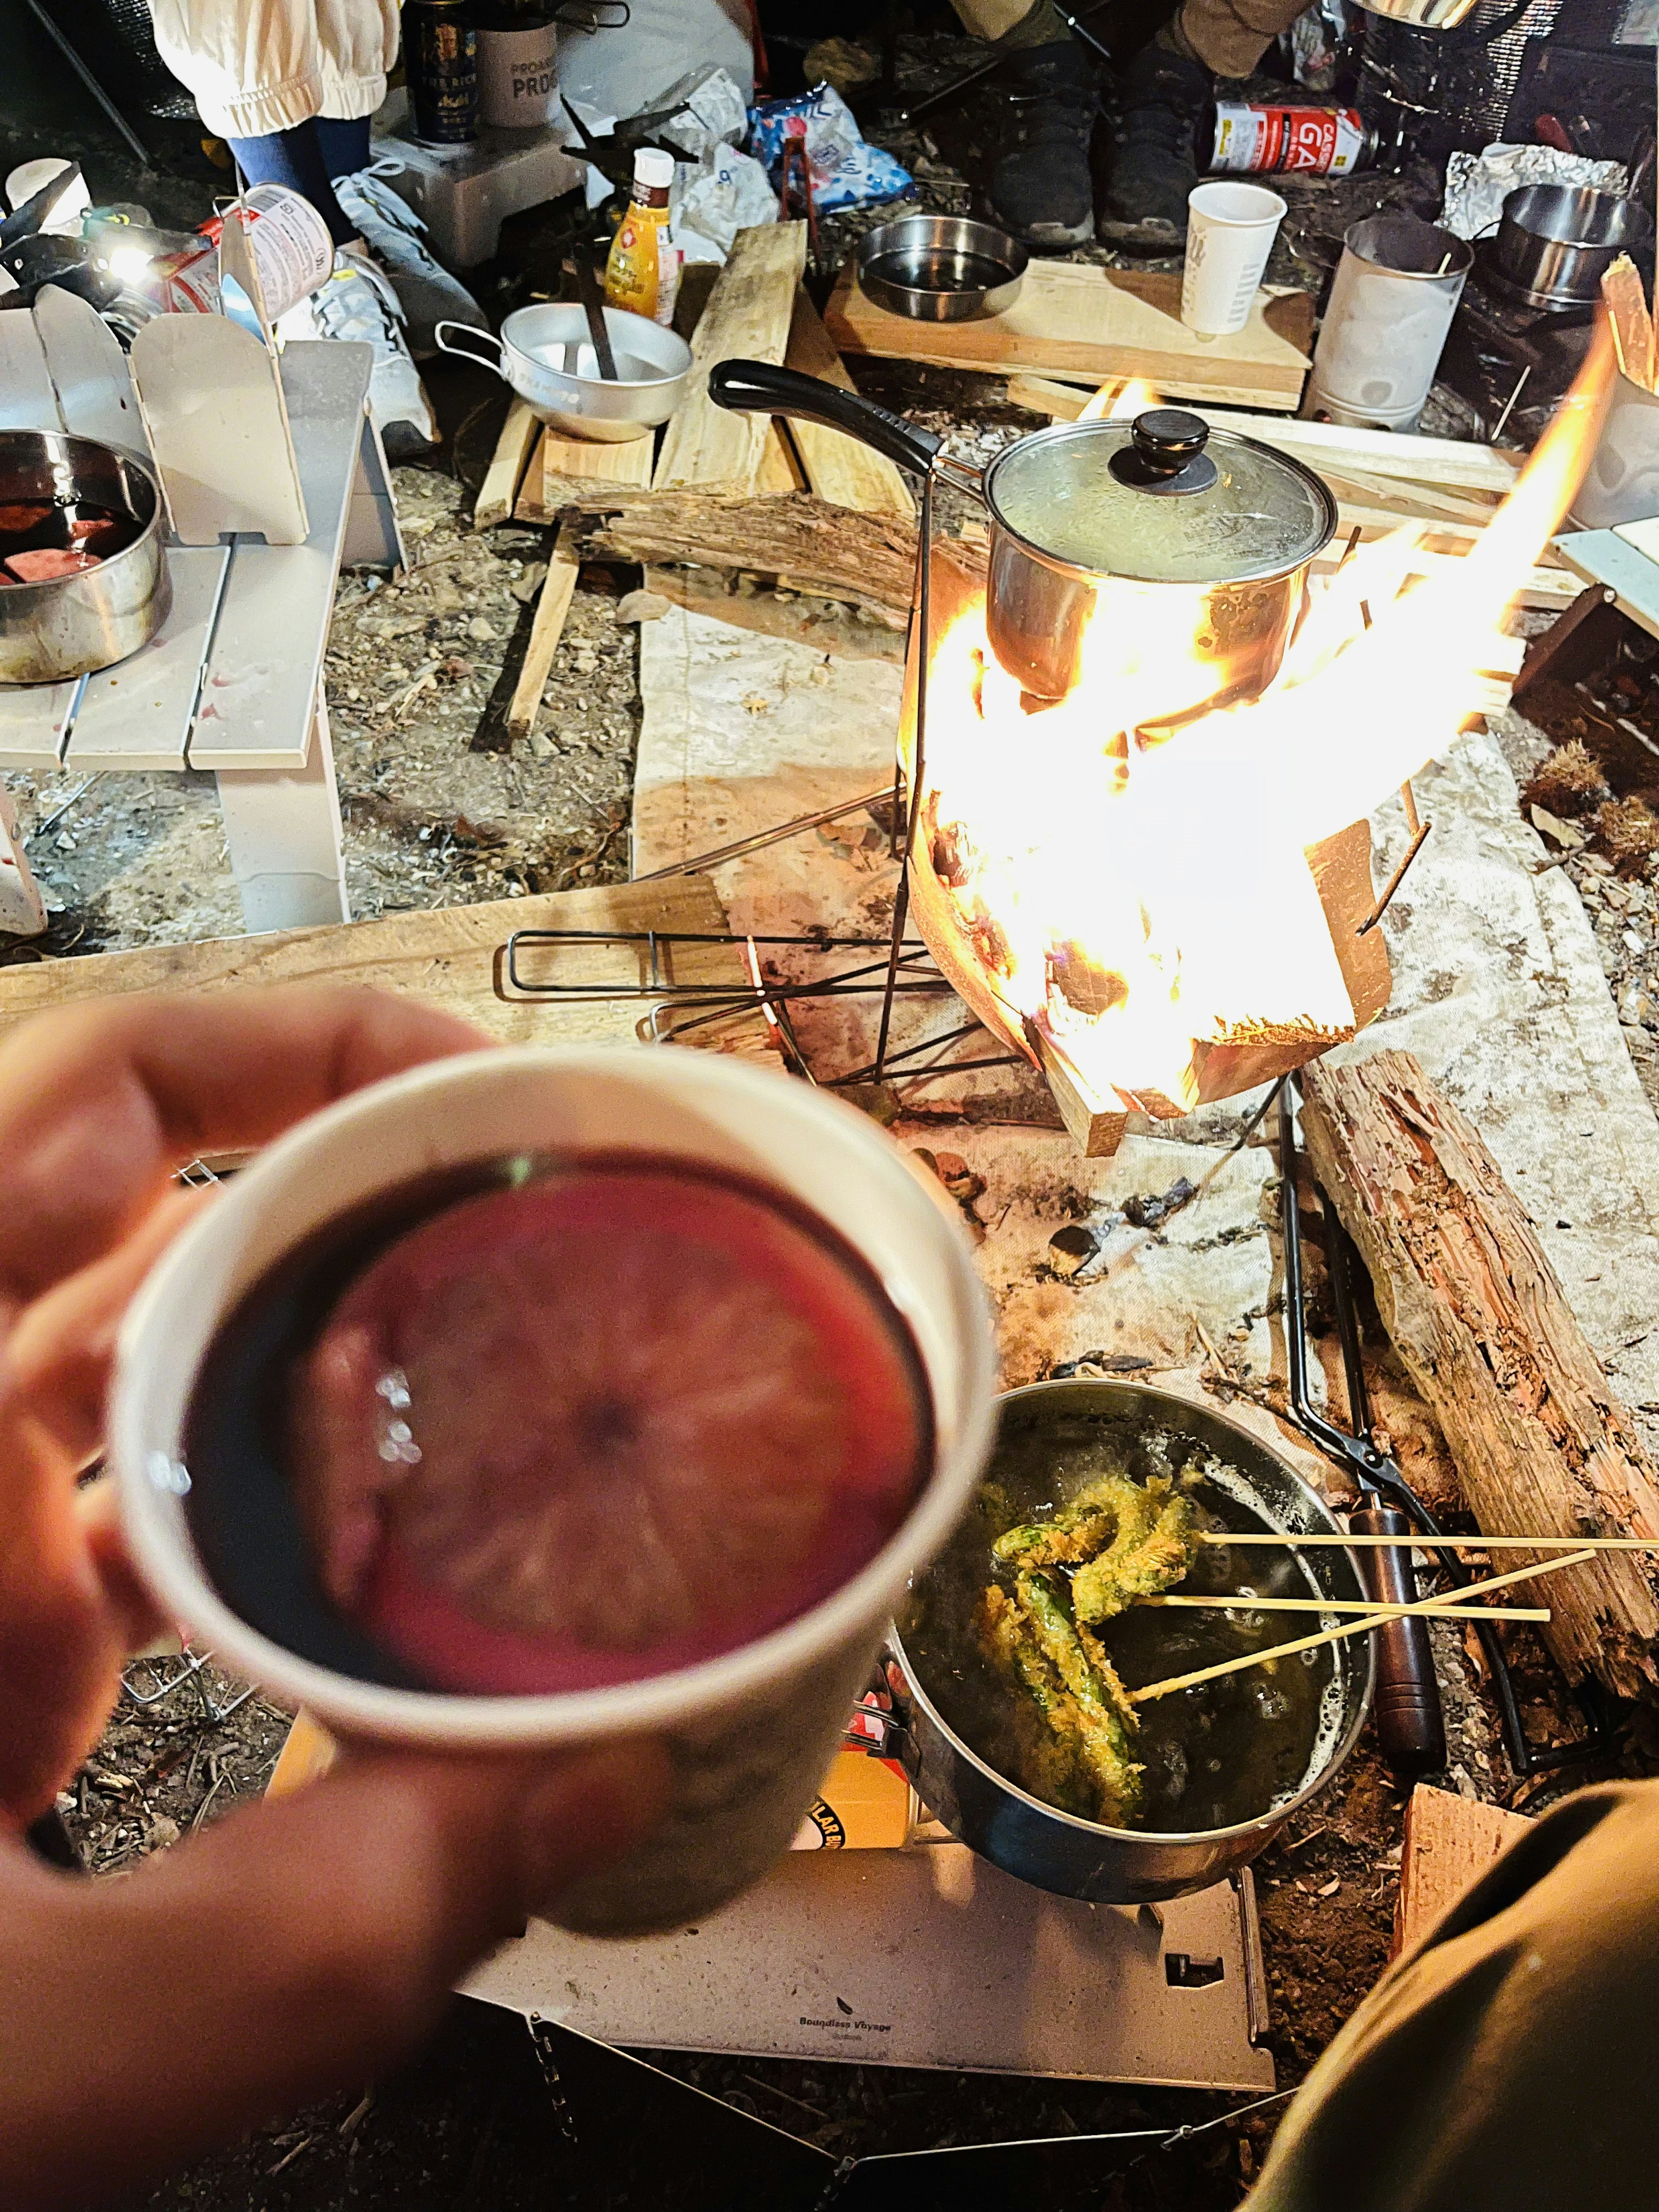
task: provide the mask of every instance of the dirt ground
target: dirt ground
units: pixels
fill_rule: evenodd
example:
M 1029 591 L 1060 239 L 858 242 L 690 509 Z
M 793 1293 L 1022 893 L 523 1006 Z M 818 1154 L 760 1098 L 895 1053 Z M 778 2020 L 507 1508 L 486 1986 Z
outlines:
M 1275 2106 L 1173 2144 L 1067 2145 L 1097 2132 L 1200 2126 L 1234 2109 L 1231 2097 L 857 2067 L 658 2054 L 665 2075 L 601 2078 L 591 2052 L 483 2007 L 459 2004 L 427 2052 L 395 2078 L 343 2094 L 174 2179 L 146 2200 L 155 2212 L 330 2212 L 356 2204 L 449 2211 L 800 2204 L 824 2202 L 835 2161 L 866 2152 L 1054 2136 L 1055 2148 L 954 2169 L 948 2185 L 911 2169 L 903 2191 L 910 2209 L 983 2190 L 1098 2212 L 1234 2206 L 1258 2170 L 1279 2110 Z M 626 878 L 626 825 L 639 719 L 636 631 L 617 619 L 626 575 L 586 574 L 550 678 L 537 741 L 507 747 L 502 724 L 550 533 L 514 526 L 480 537 L 468 525 L 487 416 L 428 465 L 398 469 L 396 483 L 412 566 L 400 580 L 347 579 L 338 601 L 326 673 L 354 913 L 372 915 Z M 9 778 L 52 915 L 46 941 L 0 944 L 0 963 L 216 936 L 240 927 L 210 777 Z M 1366 1738 L 1336 1783 L 1285 1830 L 1255 1867 L 1280 2085 L 1295 2085 L 1376 1978 L 1387 1956 L 1400 1858 L 1402 1802 Z M 129 1695 L 59 1809 L 94 1874 L 117 1873 L 260 1794 L 283 1739 L 286 1715 L 221 1678 L 210 1667 L 143 1706 Z M 1659 1109 L 1659 908 L 1651 865 L 1623 877 L 1589 843 L 1563 861 L 1583 895 L 1638 1073 Z M 1643 1767 L 1643 1753 L 1516 1790 L 1478 1663 L 1449 1626 L 1436 1630 L 1450 1748 L 1443 1786 L 1535 1811 L 1576 1781 Z M 1033 422 L 977 381 L 878 365 L 859 374 L 873 396 L 911 410 L 981 457 Z M 1317 287 L 1348 220 L 1421 190 L 1412 179 L 1362 178 L 1351 185 L 1298 185 L 1272 276 Z M 923 132 L 885 135 L 917 174 L 925 204 L 964 207 L 994 117 L 981 99 Z M 1517 774 L 1528 776 L 1586 702 L 1568 701 L 1547 732 L 1510 714 L 1500 734 Z M 922 90 L 978 55 L 969 42 L 940 39 L 907 54 L 908 82 Z M 1559 1738 L 1575 1723 L 1546 1678 L 1523 1680 L 1531 1724 Z M 514 305 L 530 281 L 523 265 L 492 272 L 492 305 Z M 732 2116 L 762 2118 L 830 2155 L 815 2160 Z M 1620 710 L 1646 726 L 1645 676 L 1635 671 Z M 477 405 L 475 388 L 439 394 L 452 425 Z M 866 2172 L 835 2202 L 885 2203 Z M 166 1681 L 147 1667 L 129 1678 L 143 1698 Z M 1415 1445 L 1431 1472 L 1443 1466 L 1431 1435 Z M 862 220 L 831 227 L 836 251 Z

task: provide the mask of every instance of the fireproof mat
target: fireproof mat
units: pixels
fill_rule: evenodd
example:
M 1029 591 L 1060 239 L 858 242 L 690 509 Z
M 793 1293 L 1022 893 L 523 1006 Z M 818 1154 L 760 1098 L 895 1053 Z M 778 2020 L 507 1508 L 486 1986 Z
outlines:
M 1249 1876 L 1154 1907 L 1092 1905 L 1052 1896 L 1005 1875 L 951 1843 L 906 1850 L 792 1853 L 750 1892 L 694 1928 L 631 1944 L 582 1937 L 535 1922 L 465 1984 L 466 1993 L 614 2045 L 1260 2092 L 1275 2086 L 1273 2057 L 1255 2044 L 1267 2022 L 1261 1965 Z

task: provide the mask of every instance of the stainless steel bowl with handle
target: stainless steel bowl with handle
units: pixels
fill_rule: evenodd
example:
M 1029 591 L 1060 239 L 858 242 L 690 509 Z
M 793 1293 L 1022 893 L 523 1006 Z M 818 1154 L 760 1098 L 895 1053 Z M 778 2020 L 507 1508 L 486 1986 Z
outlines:
M 1653 235 L 1653 222 L 1646 210 L 1629 198 L 1584 186 L 1534 185 L 1517 189 L 1505 197 L 1497 234 L 1487 251 L 1486 272 L 1506 292 L 1533 307 L 1557 309 L 1594 305 L 1599 298 L 1601 275 L 1620 253 L 1642 247 Z
M 918 214 L 885 223 L 868 232 L 859 244 L 855 266 L 859 288 L 872 303 L 890 312 L 915 319 L 946 322 L 992 317 L 1006 311 L 1018 295 L 1030 260 L 1026 249 L 1007 234 L 989 224 L 957 216 Z
M 90 503 L 130 517 L 138 532 L 127 545 L 76 574 L 32 582 L 0 585 L 0 684 L 21 684 L 56 683 L 100 670 L 129 657 L 150 639 L 170 611 L 171 594 L 162 539 L 164 509 L 155 477 L 138 459 L 98 441 L 46 431 L 0 429 L 0 506 Z
M 1371 1637 L 1358 1635 L 1329 1646 L 1325 1717 L 1305 1772 L 1263 1795 L 1250 1817 L 1187 1832 L 1111 1827 L 1060 1810 L 1020 1787 L 973 1747 L 944 1710 L 963 1699 L 963 1680 L 980 1665 L 969 1620 L 957 1618 L 957 1596 L 973 1582 L 955 1555 L 975 1540 L 980 1516 L 972 1513 L 945 1553 L 917 1581 L 890 1638 L 886 1680 L 895 1705 L 883 1752 L 901 1759 L 925 1806 L 960 1840 L 1007 1874 L 1054 1893 L 1106 1904 L 1158 1903 L 1213 1884 L 1249 1863 L 1298 1809 L 1330 1781 L 1352 1751 L 1369 1712 L 1376 1674 Z M 1009 1437 L 1053 1442 L 1057 1496 L 1072 1479 L 1059 1470 L 1079 1461 L 1079 1432 L 1097 1428 L 1132 1441 L 1156 1429 L 1221 1463 L 1228 1472 L 1229 1525 L 1336 1536 L 1344 1533 L 1326 1504 L 1280 1455 L 1224 1414 L 1139 1383 L 1077 1379 L 1029 1385 L 1001 1398 L 999 1444 L 982 1488 L 997 1484 L 1000 1455 Z M 1300 1553 L 1276 1550 L 1249 1554 L 1249 1584 L 1261 1595 L 1282 1588 L 1351 1601 L 1365 1596 L 1349 1551 L 1322 1545 Z M 1287 1637 L 1322 1621 L 1317 1615 L 1293 1616 Z M 1160 1622 L 1193 1618 L 1160 1613 Z
M 691 365 L 691 349 L 678 334 L 642 316 L 606 306 L 603 312 L 617 370 L 617 380 L 605 380 L 599 370 L 582 305 L 550 303 L 517 310 L 504 319 L 499 337 L 470 325 L 441 320 L 434 330 L 439 349 L 493 369 L 544 422 L 570 435 L 595 441 L 621 442 L 641 438 L 670 417 L 679 400 Z

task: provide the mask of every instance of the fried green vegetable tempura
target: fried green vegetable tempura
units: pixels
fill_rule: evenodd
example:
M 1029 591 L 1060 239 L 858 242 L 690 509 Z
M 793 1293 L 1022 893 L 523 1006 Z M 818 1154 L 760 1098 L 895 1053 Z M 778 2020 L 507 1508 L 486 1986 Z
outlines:
M 1046 1728 L 1047 1740 L 1031 1780 L 1067 1810 L 1083 1809 L 1107 1826 L 1129 1826 L 1140 1812 L 1143 1768 L 1132 1756 L 1139 1717 L 1094 1628 L 1141 1598 L 1160 1593 L 1184 1577 L 1198 1546 L 1197 1513 L 1186 1488 L 1198 1475 L 1190 1468 L 1176 1481 L 1155 1477 L 1144 1486 L 1118 1474 L 1097 1478 L 1049 1520 L 1011 1528 L 991 1547 L 996 1564 L 1014 1572 L 1014 1595 L 994 1583 L 983 1593 L 978 1622 L 981 1646 L 992 1661 L 1024 1684 Z M 1052 1569 L 1071 1571 L 1070 1611 L 1056 1587 Z

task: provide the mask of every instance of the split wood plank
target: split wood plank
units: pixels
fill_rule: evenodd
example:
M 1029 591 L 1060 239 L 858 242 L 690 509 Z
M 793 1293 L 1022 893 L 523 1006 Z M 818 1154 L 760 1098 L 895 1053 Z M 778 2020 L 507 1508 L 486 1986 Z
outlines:
M 1382 1320 L 1417 1389 L 1438 1420 L 1476 1522 L 1499 1530 L 1572 1537 L 1608 1534 L 1659 1539 L 1659 1472 L 1580 1328 L 1528 1213 L 1508 1188 L 1478 1131 L 1406 1053 L 1383 1052 L 1343 1067 L 1317 1063 L 1304 1074 L 1304 1129 L 1316 1175 L 1367 1263 Z M 1571 1681 L 1593 1674 L 1617 1696 L 1651 1696 L 1659 1691 L 1659 1561 L 1644 1554 L 1603 1553 L 1552 1586 L 1552 1622 L 1541 1632 Z
M 548 429 L 531 459 L 514 513 L 518 520 L 550 526 L 566 510 L 600 511 L 648 488 L 653 466 L 654 442 L 651 436 L 621 441 L 582 441 Z
M 1627 380 L 1648 392 L 1655 389 L 1655 327 L 1647 304 L 1640 273 L 1628 254 L 1620 254 L 1601 276 L 1601 290 L 1610 317 L 1620 369 Z
M 842 272 L 824 317 L 830 338 L 842 354 L 862 354 L 1001 375 L 1059 371 L 1098 380 L 1131 376 L 1145 379 L 1164 396 L 1291 411 L 1299 404 L 1310 361 L 1314 301 L 1303 291 L 1260 292 L 1243 331 L 1207 341 L 1189 331 L 1180 319 L 1181 276 L 1103 268 L 1085 264 L 1033 261 L 1014 305 L 995 318 L 950 324 L 920 322 L 878 308 L 858 289 L 850 266 Z
M 526 653 L 507 710 L 507 723 L 509 738 L 530 739 L 540 709 L 543 691 L 568 618 L 580 572 L 580 562 L 574 549 L 578 526 L 569 520 L 562 524 L 538 599 Z
M 413 995 L 466 1019 L 498 1043 L 576 1042 L 635 1043 L 639 1001 L 562 1003 L 501 998 L 497 990 L 498 953 L 514 930 L 556 928 L 629 932 L 724 933 L 726 915 L 707 877 L 693 876 L 397 915 L 358 922 L 44 961 L 0 969 L 0 1034 L 40 1011 L 81 1001 L 143 993 L 198 993 L 300 981 L 372 988 Z M 538 971 L 570 983 L 634 983 L 643 980 L 638 948 L 588 945 L 538 956 Z M 744 970 L 736 948 L 723 944 L 673 947 L 672 974 L 682 983 L 741 984 Z M 762 1018 L 747 1014 L 697 1034 L 720 1047 L 769 1052 Z
M 1470 1798 L 1419 1784 L 1413 1790 L 1406 1811 L 1391 1957 L 1412 1948 L 1455 1905 L 1504 1851 L 1534 1825 L 1528 1817 Z
M 769 421 L 755 485 L 756 495 L 763 496 L 787 495 L 808 489 L 806 477 L 791 434 L 791 426 L 779 418 Z
M 543 427 L 526 403 L 516 398 L 511 404 L 473 514 L 473 529 L 482 532 L 507 520 L 512 514 Z
M 782 638 L 840 658 L 884 659 L 898 667 L 904 665 L 908 618 L 901 613 L 862 603 L 850 609 L 843 601 L 815 594 L 781 596 L 775 589 L 741 588 L 743 580 L 731 573 L 701 568 L 647 565 L 643 576 L 646 588 L 687 611 L 706 615 L 755 634 Z
M 916 506 L 904 474 L 893 462 L 844 433 L 820 424 L 798 422 L 791 428 L 811 490 L 825 500 L 857 510 L 914 520 Z M 849 391 L 856 389 L 804 286 L 797 288 L 785 360 L 787 367 Z
M 1525 455 L 1516 451 L 1407 434 L 1364 430 L 1284 416 L 1224 410 L 1198 404 L 1192 408 L 1213 427 L 1231 429 L 1273 446 L 1317 468 L 1323 463 L 1340 471 L 1346 467 L 1386 477 L 1505 495 L 1512 488 Z M 1010 378 L 1006 393 L 1011 403 L 1062 420 L 1078 420 L 1094 393 L 1091 388 L 1049 379 L 1025 376 Z
M 787 577 L 793 586 L 837 599 L 898 611 L 908 610 L 914 587 L 916 538 L 915 528 L 896 517 L 855 513 L 807 494 L 735 500 L 691 491 L 670 495 L 660 492 L 608 516 L 587 538 L 585 550 L 655 566 L 687 562 L 701 567 Z
M 801 222 L 754 227 L 739 231 L 692 336 L 692 365 L 678 408 L 669 423 L 652 482 L 655 491 L 672 491 L 694 487 L 743 497 L 755 490 L 769 417 L 733 413 L 714 405 L 706 391 L 709 373 L 719 362 L 737 357 L 781 364 L 787 341 L 795 291 L 805 265 L 806 228 Z

